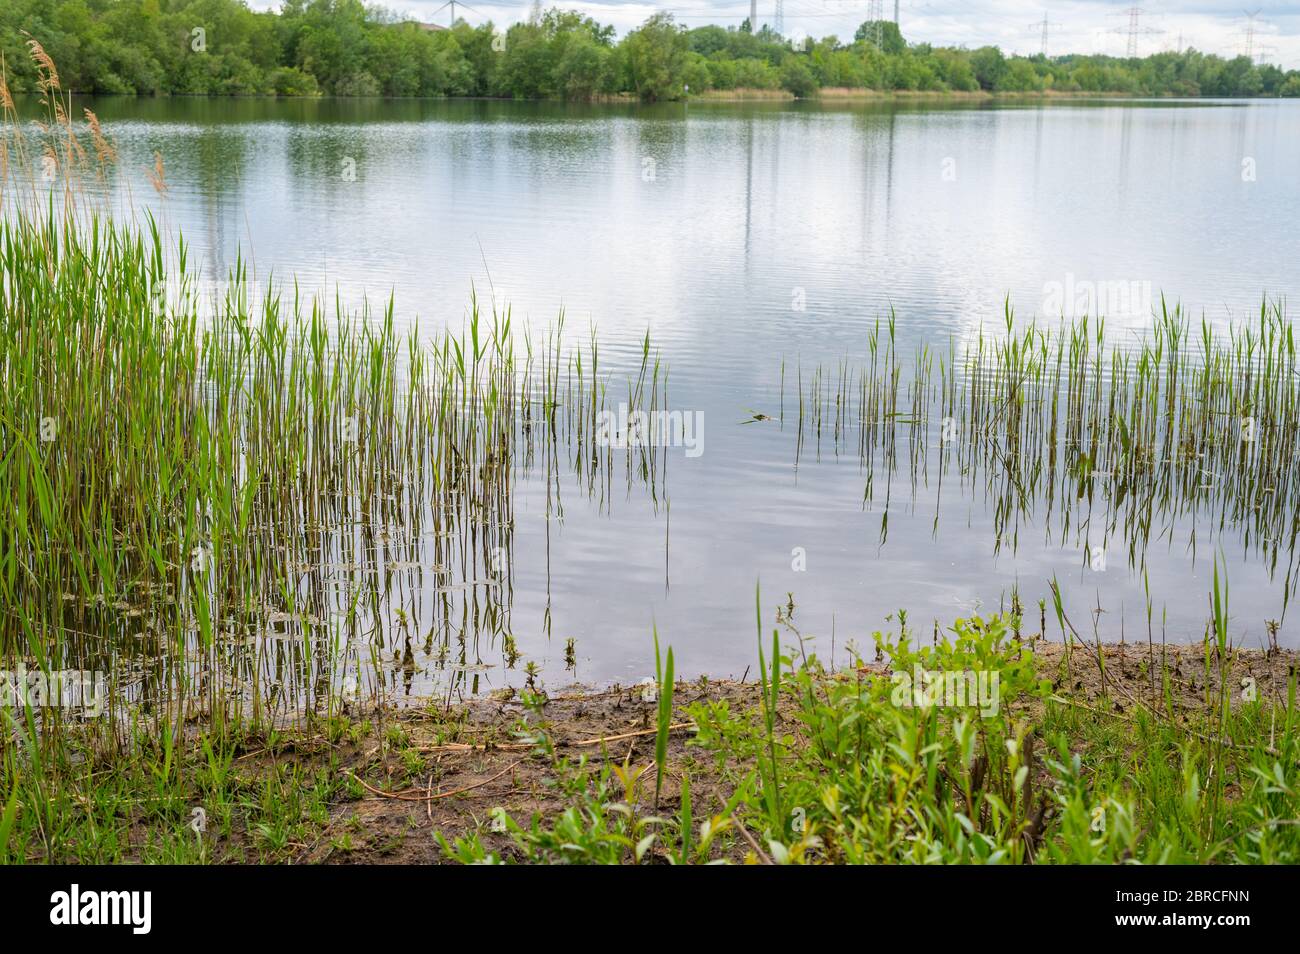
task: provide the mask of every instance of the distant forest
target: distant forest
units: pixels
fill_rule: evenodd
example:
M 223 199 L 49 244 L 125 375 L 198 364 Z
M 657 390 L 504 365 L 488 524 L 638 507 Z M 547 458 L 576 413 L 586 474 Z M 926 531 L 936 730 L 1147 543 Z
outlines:
M 1300 96 L 1300 71 L 1287 71 L 1241 56 L 1228 59 L 1190 49 L 1129 59 L 1094 55 L 1008 56 L 992 45 L 970 50 L 907 41 L 892 22 L 866 22 L 851 36 L 792 41 L 762 26 L 682 28 L 667 14 L 657 14 L 618 41 L 612 29 L 578 13 L 551 9 L 535 21 L 499 28 L 490 23 L 475 27 L 459 19 L 452 28 L 415 23 L 357 0 L 286 0 L 279 12 L 253 12 L 240 0 L 5 0 L 0 6 L 0 53 L 11 90 L 33 91 L 37 77 L 28 43 L 37 41 L 57 65 L 63 88 L 79 92 L 139 94 L 414 96 L 477 96 L 582 100 L 628 94 L 646 101 L 679 99 L 712 90 L 783 90 L 803 98 L 827 88 L 902 91 L 1021 93 L 1107 93 L 1152 96 Z

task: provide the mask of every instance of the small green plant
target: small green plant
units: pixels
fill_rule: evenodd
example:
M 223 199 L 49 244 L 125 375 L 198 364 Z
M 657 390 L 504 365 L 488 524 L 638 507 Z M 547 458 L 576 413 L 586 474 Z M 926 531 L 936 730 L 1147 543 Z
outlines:
M 663 778 L 667 762 L 667 750 L 672 720 L 675 681 L 673 651 L 670 645 L 667 650 L 666 660 L 661 663 L 657 627 L 654 631 L 654 640 L 656 660 L 656 681 L 659 688 L 655 748 L 655 760 L 656 772 L 654 806 L 658 809 Z

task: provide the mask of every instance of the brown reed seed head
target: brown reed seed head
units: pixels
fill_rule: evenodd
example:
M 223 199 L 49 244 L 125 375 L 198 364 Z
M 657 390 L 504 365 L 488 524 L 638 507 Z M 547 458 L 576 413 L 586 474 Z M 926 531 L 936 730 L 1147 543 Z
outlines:
M 165 172 L 163 160 L 161 152 L 155 151 L 154 164 L 152 168 L 146 166 L 146 173 L 151 183 L 157 192 L 161 195 L 165 195 L 168 189 L 165 177 Z
M 116 160 L 116 151 L 112 144 L 103 133 L 100 122 L 96 114 L 88 108 L 84 108 L 84 113 L 86 122 L 90 130 L 93 144 L 97 159 L 103 165 L 113 164 Z
M 28 37 L 27 42 L 31 56 L 38 68 L 38 87 L 42 93 L 60 90 L 60 82 L 56 67 L 52 59 L 40 43 L 28 33 L 23 34 Z

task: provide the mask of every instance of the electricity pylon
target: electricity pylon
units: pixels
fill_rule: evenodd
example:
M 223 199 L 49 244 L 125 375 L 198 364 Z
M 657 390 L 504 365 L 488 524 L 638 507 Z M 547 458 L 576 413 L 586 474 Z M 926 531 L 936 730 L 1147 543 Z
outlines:
M 1051 28 L 1060 26 L 1060 24 L 1049 21 L 1046 12 L 1042 20 L 1028 25 L 1030 30 L 1041 30 L 1041 44 L 1040 51 L 1042 55 L 1046 56 L 1048 46 L 1049 32 Z
M 1136 58 L 1138 49 L 1138 36 L 1143 35 L 1153 35 L 1165 32 L 1159 29 L 1140 26 L 1140 18 L 1146 11 L 1139 7 L 1133 6 L 1122 12 L 1129 17 L 1129 23 L 1127 27 L 1115 27 L 1111 32 L 1123 35 L 1127 33 L 1127 41 L 1126 54 L 1128 58 Z

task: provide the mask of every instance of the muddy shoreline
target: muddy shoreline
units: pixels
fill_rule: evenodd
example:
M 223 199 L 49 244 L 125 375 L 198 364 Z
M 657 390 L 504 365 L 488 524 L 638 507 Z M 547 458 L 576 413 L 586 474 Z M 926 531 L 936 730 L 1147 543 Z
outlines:
M 134 755 L 83 746 L 81 763 L 62 767 L 81 790 L 64 810 L 81 814 L 92 831 L 111 827 L 116 861 L 173 863 L 430 864 L 454 861 L 457 840 L 502 861 L 532 861 L 505 823 L 548 832 L 576 812 L 579 832 L 591 829 L 593 805 L 629 807 L 640 817 L 673 816 L 683 810 L 683 779 L 689 779 L 690 815 L 695 821 L 728 817 L 729 835 L 714 842 L 711 860 L 753 861 L 755 840 L 732 811 L 740 784 L 755 771 L 763 752 L 746 742 L 743 726 L 763 723 L 759 682 L 703 679 L 675 682 L 659 795 L 654 799 L 658 705 L 653 688 L 642 685 L 520 694 L 500 693 L 452 703 L 430 699 L 422 705 L 349 705 L 329 716 L 302 715 L 297 726 L 262 727 L 226 724 L 218 758 L 206 737 L 188 733 L 170 754 L 142 723 Z M 1300 658 L 1297 650 L 1238 650 L 1222 662 L 1211 645 L 1063 644 L 1029 640 L 1041 691 L 1005 701 L 998 719 L 1044 741 L 1064 731 L 1070 750 L 1096 760 L 1093 768 L 1125 776 L 1129 759 L 1141 758 L 1134 734 L 1156 722 L 1165 727 L 1171 745 L 1197 740 L 1273 751 L 1272 726 L 1232 740 L 1212 740 L 1208 733 L 1225 698 L 1233 709 L 1252 699 L 1288 712 Z M 774 715 L 774 735 L 789 754 L 811 745 L 799 697 L 787 688 Z M 22 858 L 30 863 L 55 860 L 96 861 L 102 848 L 90 841 L 25 845 Z M 863 685 L 895 677 L 887 662 L 871 662 L 817 677 L 811 685 L 818 695 L 833 682 Z M 1053 783 L 1039 759 L 1033 784 L 1043 791 Z M 709 721 L 713 744 L 703 745 L 696 714 Z M 669 855 L 656 844 L 642 862 L 668 862 Z M 609 787 L 593 800 L 592 786 L 601 777 Z M 158 772 L 176 774 L 160 789 Z M 719 725 L 738 734 L 719 738 Z
M 339 769 L 356 780 L 355 799 L 335 803 L 319 838 L 293 859 L 302 863 L 437 863 L 447 860 L 435 835 L 478 834 L 485 846 L 509 860 L 514 847 L 508 834 L 492 830 L 492 812 L 500 807 L 514 817 L 552 819 L 568 807 L 546 759 L 529 757 L 536 746 L 518 737 L 530 727 L 546 729 L 558 753 L 567 757 L 639 765 L 654 759 L 656 703 L 643 700 L 641 687 L 616 687 L 550 696 L 538 716 L 517 701 L 470 700 L 435 715 L 423 709 L 387 713 L 384 723 L 401 727 L 408 745 L 428 761 L 421 773 L 407 772 L 400 749 L 375 736 L 347 752 Z M 1125 720 L 1153 698 L 1160 706 L 1167 691 L 1176 718 L 1191 724 L 1219 685 L 1213 662 L 1208 685 L 1202 646 L 1102 645 L 1103 668 L 1097 665 L 1097 648 L 1037 641 L 1033 649 L 1040 675 L 1052 682 L 1054 697 L 1077 707 L 1085 719 Z M 678 684 L 661 808 L 677 807 L 683 771 L 688 771 L 699 815 L 721 808 L 730 794 L 724 775 L 707 755 L 689 744 L 693 734 L 685 709 L 696 702 L 724 705 L 738 711 L 758 710 L 758 683 L 714 680 Z M 1242 680 L 1250 677 L 1259 696 L 1285 696 L 1288 676 L 1300 663 L 1296 650 L 1240 650 L 1235 655 L 1228 696 L 1237 701 L 1245 698 Z M 888 666 L 870 666 L 830 677 L 842 679 L 889 678 Z M 1035 702 L 1023 707 L 1022 717 L 1033 722 L 1043 705 Z M 1158 673 L 1169 673 L 1167 686 Z

